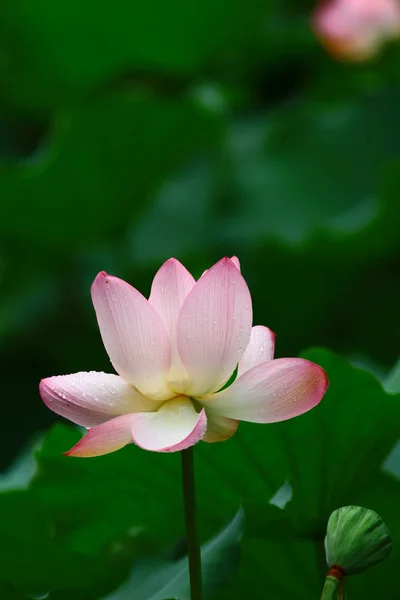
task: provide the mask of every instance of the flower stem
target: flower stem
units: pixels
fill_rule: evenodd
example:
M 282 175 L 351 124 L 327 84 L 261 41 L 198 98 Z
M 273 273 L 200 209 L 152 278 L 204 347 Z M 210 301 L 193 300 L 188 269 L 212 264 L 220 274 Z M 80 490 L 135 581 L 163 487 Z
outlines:
M 340 581 L 334 577 L 328 575 L 325 580 L 324 587 L 322 593 L 321 600 L 338 600 L 340 591 Z
M 194 474 L 194 459 L 193 447 L 181 451 L 182 465 L 182 480 L 184 507 L 188 547 L 189 571 L 190 580 L 191 600 L 202 600 L 202 587 L 201 558 L 196 513 L 195 477 Z

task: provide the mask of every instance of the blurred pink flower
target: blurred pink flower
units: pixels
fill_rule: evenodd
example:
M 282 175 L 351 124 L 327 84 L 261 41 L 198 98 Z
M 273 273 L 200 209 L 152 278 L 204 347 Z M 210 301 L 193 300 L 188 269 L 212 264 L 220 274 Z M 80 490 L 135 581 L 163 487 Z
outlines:
M 328 385 L 326 374 L 320 366 L 301 358 L 284 358 L 273 360 L 275 334 L 265 326 L 252 327 L 252 303 L 247 285 L 241 274 L 238 258 L 223 258 L 196 281 L 178 260 L 170 258 L 155 275 L 148 300 L 125 281 L 101 272 L 92 285 L 92 297 L 103 342 L 118 375 L 99 372 L 85 372 L 47 378 L 40 382 L 40 393 L 43 401 L 51 410 L 90 430 L 67 454 L 82 457 L 98 456 L 117 450 L 132 442 L 147 450 L 165 452 L 182 450 L 202 440 L 212 442 L 226 440 L 236 432 L 239 420 L 261 423 L 269 423 L 290 419 L 307 411 L 320 402 Z M 222 389 L 238 366 L 237 378 L 230 386 Z
M 369 59 L 379 52 L 384 43 L 400 36 L 400 0 L 328 0 L 318 6 L 313 17 L 313 26 L 316 33 L 327 49 L 336 57 L 351 61 L 361 61 Z

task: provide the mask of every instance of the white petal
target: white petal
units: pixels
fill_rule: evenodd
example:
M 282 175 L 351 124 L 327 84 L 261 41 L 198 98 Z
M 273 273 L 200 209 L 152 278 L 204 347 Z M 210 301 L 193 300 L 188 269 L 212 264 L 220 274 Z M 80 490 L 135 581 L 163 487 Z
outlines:
M 222 417 L 212 412 L 206 411 L 207 417 L 207 430 L 202 441 L 210 443 L 225 441 L 232 437 L 236 432 L 239 424 L 238 420 Z
M 212 412 L 218 415 L 240 420 L 259 423 L 271 423 L 289 419 L 308 411 L 319 403 L 327 388 L 328 382 L 325 372 L 320 366 L 301 358 L 282 358 L 262 363 L 246 372 L 229 387 L 222 391 L 201 400 L 202 405 L 206 407 L 208 413 Z
M 159 407 L 159 403 L 153 401 L 143 396 L 122 378 L 116 375 L 99 372 L 80 372 L 70 375 L 56 376 L 44 379 L 40 383 L 39 389 L 43 401 L 51 410 L 77 424 L 86 427 L 92 427 L 104 422 L 111 418 L 122 414 L 155 410 Z
M 189 380 L 185 388 L 175 391 L 197 397 L 219 389 L 230 377 L 244 352 L 250 338 L 252 318 L 252 307 L 250 293 L 243 277 L 229 258 L 224 258 L 203 275 L 186 298 L 179 314 L 177 332 L 178 351 L 188 375 Z
M 261 363 L 273 359 L 275 343 L 275 333 L 268 328 L 263 326 L 254 326 L 252 329 L 249 343 L 238 365 L 238 377 L 247 371 Z
M 191 400 L 184 397 L 178 397 L 168 401 L 155 413 L 147 413 L 136 415 L 132 425 L 132 432 L 134 443 L 146 450 L 161 452 L 173 452 L 185 449 L 195 444 L 203 437 L 207 427 L 207 418 L 204 410 L 197 413 Z
M 173 395 L 166 384 L 165 378 L 170 366 L 171 358 L 171 345 L 168 332 L 161 318 L 145 298 L 134 288 L 124 281 L 101 272 L 96 278 L 92 286 L 92 297 L 103 341 L 112 363 L 117 372 L 125 379 L 139 389 L 141 393 L 151 398 L 159 400 L 167 399 Z

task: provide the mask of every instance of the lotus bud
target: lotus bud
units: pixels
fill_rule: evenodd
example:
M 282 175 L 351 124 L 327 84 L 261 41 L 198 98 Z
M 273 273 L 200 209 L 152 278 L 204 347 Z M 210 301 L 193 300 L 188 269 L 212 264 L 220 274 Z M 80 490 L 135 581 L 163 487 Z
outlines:
M 390 532 L 381 517 L 372 510 L 355 506 L 347 506 L 335 510 L 329 518 L 325 540 L 325 550 L 327 562 L 331 570 L 337 569 L 341 570 L 342 574 L 349 575 L 360 573 L 383 560 L 390 554 L 392 547 Z

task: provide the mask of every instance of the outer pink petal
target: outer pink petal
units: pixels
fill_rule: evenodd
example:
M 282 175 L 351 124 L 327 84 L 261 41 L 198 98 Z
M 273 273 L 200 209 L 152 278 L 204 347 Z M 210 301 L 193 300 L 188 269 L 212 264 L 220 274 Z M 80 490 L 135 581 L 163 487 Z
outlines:
M 254 326 L 252 329 L 249 343 L 238 365 L 238 377 L 247 371 L 261 363 L 273 359 L 274 353 L 276 334 L 268 328 L 263 326 Z
M 247 372 L 240 377 L 228 388 L 201 401 L 206 408 L 208 412 L 214 412 L 219 415 L 240 420 L 259 423 L 271 423 L 286 420 L 297 416 L 311 409 L 320 402 L 327 388 L 328 384 L 326 373 L 320 366 L 301 358 L 282 358 L 262 363 Z
M 161 452 L 173 452 L 185 449 L 197 443 L 203 437 L 207 427 L 207 419 L 204 409 L 198 415 L 190 398 L 180 397 L 168 401 L 155 413 L 140 414 L 135 416 L 132 426 L 132 434 L 135 444 L 146 450 Z
M 120 449 L 133 441 L 132 438 L 131 427 L 135 415 L 129 414 L 117 417 L 89 430 L 88 432 L 72 449 L 65 453 L 66 456 L 81 457 L 85 458 L 99 456 L 113 452 Z
M 75 374 L 51 377 L 41 380 L 39 388 L 40 394 L 43 401 L 51 410 L 79 425 L 86 427 L 92 427 L 104 422 L 111 418 L 122 414 L 155 410 L 159 404 L 143 396 L 123 379 L 117 375 L 98 372 L 80 372 Z
M 172 395 L 165 382 L 165 378 L 171 363 L 171 346 L 168 332 L 161 318 L 150 304 L 137 290 L 121 279 L 106 274 L 102 271 L 96 278 L 92 286 L 92 297 L 103 341 L 112 363 L 117 372 L 125 379 L 139 389 L 144 395 L 157 400 L 167 399 Z
M 188 375 L 188 382 L 185 388 L 176 391 L 197 397 L 219 389 L 228 379 L 244 352 L 250 338 L 252 319 L 252 306 L 250 294 L 246 282 L 233 263 L 229 258 L 224 258 L 203 275 L 186 298 L 179 314 L 177 331 L 178 337 L 178 351 Z
M 232 437 L 236 432 L 240 421 L 220 416 L 212 412 L 206 411 L 207 415 L 207 430 L 202 441 L 210 443 L 225 441 Z

